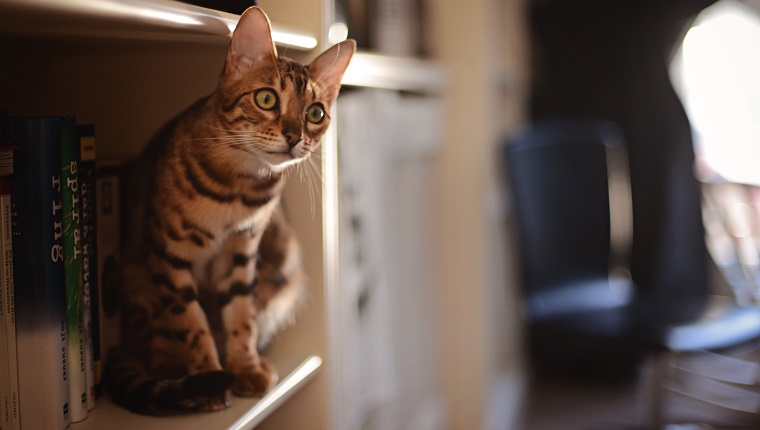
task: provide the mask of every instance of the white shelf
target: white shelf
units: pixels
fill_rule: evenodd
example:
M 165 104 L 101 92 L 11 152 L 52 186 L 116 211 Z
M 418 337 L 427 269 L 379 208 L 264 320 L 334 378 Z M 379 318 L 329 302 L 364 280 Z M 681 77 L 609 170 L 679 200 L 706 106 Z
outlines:
M 342 81 L 343 85 L 377 88 L 435 94 L 441 92 L 445 83 L 445 77 L 443 71 L 434 62 L 412 58 L 393 57 L 363 52 L 357 52 L 352 59 Z
M 170 0 L 43 0 L 0 0 L 0 35 L 32 37 L 78 38 L 116 40 L 169 40 L 226 44 L 239 19 L 237 15 L 186 4 Z M 343 81 L 344 85 L 427 93 L 439 93 L 444 85 L 444 77 L 440 68 L 432 62 L 413 58 L 400 58 L 362 52 L 358 52 L 352 60 Z M 273 39 L 278 46 L 308 52 L 318 44 L 315 36 L 272 23 Z
M 168 40 L 187 40 L 192 41 L 205 40 L 211 42 L 227 43 L 239 19 L 238 15 L 213 10 L 169 0 L 1 0 L 0 5 L 0 33 L 29 36 L 82 37 L 90 38 Z M 315 36 L 289 29 L 273 23 L 273 39 L 278 45 L 301 50 L 310 50 L 318 44 Z
M 249 430 L 254 428 L 315 376 L 322 363 L 321 357 L 311 355 L 299 365 L 291 370 L 267 395 L 260 399 L 254 399 L 234 397 L 232 406 L 224 411 L 209 413 L 198 413 L 168 417 L 157 417 L 138 415 L 114 405 L 107 399 L 98 399 L 95 409 L 86 420 L 72 425 L 69 430 L 165 430 L 167 426 L 173 429 L 192 430 Z M 278 367 L 278 371 L 283 372 L 290 369 Z

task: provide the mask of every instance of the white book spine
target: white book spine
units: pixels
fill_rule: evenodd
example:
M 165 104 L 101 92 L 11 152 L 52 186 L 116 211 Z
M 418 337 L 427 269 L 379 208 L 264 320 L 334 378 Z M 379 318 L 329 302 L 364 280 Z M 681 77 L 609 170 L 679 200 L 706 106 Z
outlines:
M 0 240 L 1 265 L 0 269 L 3 298 L 3 309 L 4 327 L 0 327 L 0 331 L 4 331 L 7 349 L 6 361 L 8 372 L 8 383 L 9 387 L 7 405 L 3 403 L 4 413 L 6 407 L 10 423 L 9 429 L 20 430 L 20 423 L 18 405 L 18 374 L 16 350 L 15 303 L 13 268 L 11 217 L 11 199 L 10 194 L 2 194 L 0 198 Z
M 7 334 L 6 330 L 0 330 L 0 429 L 11 429 L 10 410 L 10 385 L 9 378 L 8 355 L 3 352 L 8 351 Z M 6 284 L 3 282 L 0 289 L 0 327 L 5 327 L 6 321 L 5 309 L 6 291 Z M 0 266 L 0 275 L 4 280 L 4 264 Z

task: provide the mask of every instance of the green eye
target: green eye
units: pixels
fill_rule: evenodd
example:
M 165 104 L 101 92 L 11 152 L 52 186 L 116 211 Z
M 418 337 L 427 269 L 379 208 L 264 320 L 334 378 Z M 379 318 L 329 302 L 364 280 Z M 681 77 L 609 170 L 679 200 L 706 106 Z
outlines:
M 307 120 L 312 123 L 317 124 L 322 123 L 325 113 L 323 107 L 319 104 L 314 104 L 309 107 L 306 114 Z
M 255 100 L 257 105 L 262 109 L 267 110 L 271 110 L 276 106 L 277 102 L 277 96 L 272 90 L 264 89 L 259 91 L 255 95 Z

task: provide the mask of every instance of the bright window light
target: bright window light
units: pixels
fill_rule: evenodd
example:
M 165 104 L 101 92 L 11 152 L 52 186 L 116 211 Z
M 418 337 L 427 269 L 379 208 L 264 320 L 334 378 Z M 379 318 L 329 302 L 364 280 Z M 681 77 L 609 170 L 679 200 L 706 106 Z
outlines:
M 336 22 L 329 28 L 328 35 L 328 39 L 331 44 L 336 44 L 341 42 L 347 39 L 348 35 L 348 28 L 346 24 L 341 22 Z
M 738 1 L 732 0 L 722 0 L 701 13 L 683 41 L 679 57 L 674 62 L 673 75 L 694 130 L 695 148 L 703 174 L 716 175 L 728 181 L 760 185 L 760 12 Z

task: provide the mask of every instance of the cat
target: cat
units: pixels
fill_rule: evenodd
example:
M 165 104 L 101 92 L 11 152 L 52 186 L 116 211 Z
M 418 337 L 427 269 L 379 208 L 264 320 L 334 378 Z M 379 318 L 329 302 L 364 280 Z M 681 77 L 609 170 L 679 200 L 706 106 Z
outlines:
M 304 279 L 296 240 L 284 214 L 280 200 L 290 167 L 307 160 L 319 147 L 321 139 L 330 122 L 330 108 L 340 91 L 340 82 L 357 45 L 350 39 L 328 48 L 307 67 L 278 55 L 272 40 L 270 22 L 262 10 L 252 6 L 242 14 L 231 40 L 216 91 L 188 108 L 158 132 L 129 169 L 124 193 L 129 204 L 120 259 L 119 284 L 121 342 L 110 354 L 105 380 L 113 402 L 134 412 L 152 415 L 225 409 L 230 403 L 230 391 L 237 396 L 263 396 L 277 381 L 276 369 L 258 354 L 271 340 L 276 331 L 291 321 L 304 296 Z

